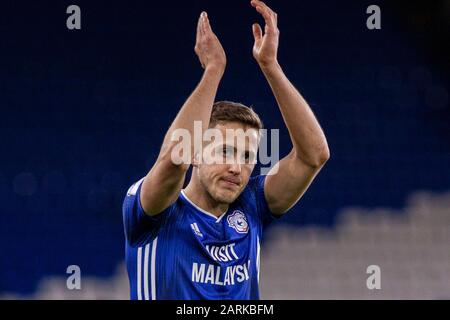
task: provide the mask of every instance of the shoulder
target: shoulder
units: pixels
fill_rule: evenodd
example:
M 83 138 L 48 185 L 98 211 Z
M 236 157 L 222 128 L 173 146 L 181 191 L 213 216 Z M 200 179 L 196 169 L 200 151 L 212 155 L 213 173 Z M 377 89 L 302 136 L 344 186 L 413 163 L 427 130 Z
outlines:
M 143 217 L 149 220 L 160 220 L 161 217 L 170 215 L 174 211 L 181 211 L 184 205 L 181 199 L 181 192 L 178 196 L 176 201 L 170 205 L 160 213 L 156 215 L 152 216 L 147 215 L 144 210 L 142 206 L 140 196 L 141 190 L 145 177 L 137 181 L 132 184 L 128 189 L 125 196 L 123 203 L 123 207 L 124 213 L 131 211 L 136 211 L 138 217 Z
M 145 177 L 144 177 L 139 180 L 131 185 L 128 190 L 126 194 L 126 196 L 135 196 L 137 194 L 138 190 L 142 184 L 143 181 Z
M 267 176 L 262 175 L 258 175 L 256 176 L 250 177 L 249 181 L 248 181 L 247 185 L 242 193 L 242 195 L 246 196 L 250 196 L 251 194 L 256 195 L 262 191 L 264 190 L 264 185 L 265 177 Z
M 261 175 L 251 177 L 250 178 L 245 188 L 242 192 L 238 199 L 241 204 L 245 206 L 251 205 L 253 206 L 257 205 L 261 198 L 264 197 L 264 184 L 265 176 Z

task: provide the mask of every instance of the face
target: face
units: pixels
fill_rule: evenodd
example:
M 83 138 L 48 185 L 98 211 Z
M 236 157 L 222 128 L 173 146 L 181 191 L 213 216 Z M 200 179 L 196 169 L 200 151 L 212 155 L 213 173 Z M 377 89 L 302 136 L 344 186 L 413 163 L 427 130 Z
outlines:
M 210 196 L 217 202 L 230 204 L 239 196 L 247 184 L 256 163 L 257 155 L 259 133 L 257 129 L 247 127 L 242 124 L 234 122 L 228 122 L 219 124 L 214 127 L 216 133 L 221 133 L 222 139 L 213 139 L 203 147 L 203 156 L 201 162 L 194 161 L 194 166 L 200 183 Z

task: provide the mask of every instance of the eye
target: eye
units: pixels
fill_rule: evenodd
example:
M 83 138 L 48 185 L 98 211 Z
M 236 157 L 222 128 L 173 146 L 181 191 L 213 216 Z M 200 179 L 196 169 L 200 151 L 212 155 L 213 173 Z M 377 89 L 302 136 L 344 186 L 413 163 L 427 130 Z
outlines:
M 246 163 L 251 163 L 254 159 L 254 154 L 251 152 L 246 151 L 244 154 L 244 159 Z
M 227 146 L 224 146 L 222 149 L 222 155 L 228 157 L 233 155 L 233 149 Z

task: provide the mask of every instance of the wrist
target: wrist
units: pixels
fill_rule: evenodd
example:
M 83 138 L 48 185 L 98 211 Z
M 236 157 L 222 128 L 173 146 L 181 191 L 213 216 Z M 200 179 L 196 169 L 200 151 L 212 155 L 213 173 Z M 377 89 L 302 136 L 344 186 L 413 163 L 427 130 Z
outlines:
M 213 65 L 209 65 L 207 66 L 206 67 L 204 73 L 207 75 L 221 78 L 224 73 L 225 67 L 226 66 Z
M 260 68 L 263 72 L 264 73 L 272 73 L 281 70 L 281 66 L 279 64 L 277 60 L 273 60 L 275 61 L 265 62 L 260 62 L 258 63 Z

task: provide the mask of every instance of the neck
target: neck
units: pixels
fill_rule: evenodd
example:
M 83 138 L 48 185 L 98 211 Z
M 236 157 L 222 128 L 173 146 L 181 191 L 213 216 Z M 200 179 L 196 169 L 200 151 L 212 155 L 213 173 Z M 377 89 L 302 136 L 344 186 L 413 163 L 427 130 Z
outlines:
M 219 217 L 223 214 L 228 210 L 229 205 L 225 203 L 220 203 L 214 200 L 209 194 L 203 187 L 198 185 L 191 179 L 188 185 L 184 190 L 185 195 L 197 206 L 203 210 L 208 212 L 212 214 L 217 217 Z

